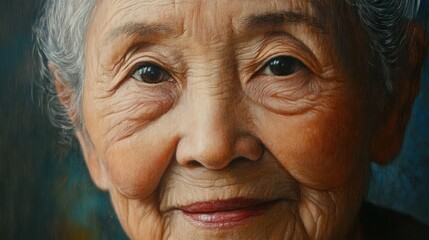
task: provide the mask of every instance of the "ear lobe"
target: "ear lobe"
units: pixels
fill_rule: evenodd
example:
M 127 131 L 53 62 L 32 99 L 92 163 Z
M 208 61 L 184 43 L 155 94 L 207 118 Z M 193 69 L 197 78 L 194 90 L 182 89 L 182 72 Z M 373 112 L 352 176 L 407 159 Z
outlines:
M 80 144 L 82 152 L 92 180 L 100 190 L 107 191 L 109 187 L 108 181 L 107 174 L 102 164 L 99 159 L 92 143 L 87 134 L 83 133 L 81 130 L 76 131 L 76 136 Z
M 371 150 L 371 154 L 372 160 L 382 165 L 390 163 L 400 152 L 406 128 L 412 111 L 412 107 L 415 99 L 418 94 L 420 86 L 420 75 L 423 62 L 427 52 L 427 48 L 428 44 L 423 31 L 415 25 L 411 25 L 408 33 L 413 37 L 410 42 L 408 50 L 410 50 L 404 59 L 404 63 L 393 73 L 393 81 L 395 84 L 395 91 L 393 99 L 389 103 L 384 114 L 379 122 L 379 126 L 372 141 Z

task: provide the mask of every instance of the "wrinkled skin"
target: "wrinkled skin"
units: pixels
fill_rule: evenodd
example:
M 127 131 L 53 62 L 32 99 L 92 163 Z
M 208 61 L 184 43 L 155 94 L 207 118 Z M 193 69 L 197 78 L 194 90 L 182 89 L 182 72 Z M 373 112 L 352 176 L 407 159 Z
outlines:
M 374 131 L 368 100 L 361 91 L 359 78 L 366 78 L 364 68 L 360 77 L 344 70 L 331 25 L 321 19 L 327 19 L 327 11 L 306 1 L 278 0 L 190 1 L 106 0 L 99 2 L 94 10 L 87 37 L 85 55 L 85 80 L 82 104 L 82 117 L 85 129 L 76 130 L 92 177 L 99 187 L 110 192 L 113 204 L 122 225 L 129 237 L 137 239 L 359 239 L 357 216 L 366 188 L 368 175 L 370 140 Z M 185 217 L 181 207 L 197 202 L 231 199 L 240 197 L 274 201 L 263 213 L 233 227 L 206 228 L 199 225 Z M 288 74 L 277 76 L 267 67 L 267 63 L 278 56 L 288 56 L 302 63 Z M 160 81 L 153 83 L 143 81 L 137 71 L 143 64 L 154 64 L 165 70 Z M 276 22 L 274 18 L 254 18 L 267 13 L 278 14 L 286 11 L 304 15 Z

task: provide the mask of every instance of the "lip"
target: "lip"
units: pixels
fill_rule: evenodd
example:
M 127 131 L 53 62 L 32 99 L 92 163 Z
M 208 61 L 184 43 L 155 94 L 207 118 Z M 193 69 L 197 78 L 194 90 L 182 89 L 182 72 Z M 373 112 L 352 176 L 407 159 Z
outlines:
M 252 221 L 256 217 L 263 214 L 265 212 L 278 200 L 267 200 L 243 198 L 233 198 L 235 199 L 209 201 L 205 202 L 197 202 L 190 205 L 179 208 L 182 212 L 187 220 L 200 227 L 210 229 L 223 229 L 245 224 Z

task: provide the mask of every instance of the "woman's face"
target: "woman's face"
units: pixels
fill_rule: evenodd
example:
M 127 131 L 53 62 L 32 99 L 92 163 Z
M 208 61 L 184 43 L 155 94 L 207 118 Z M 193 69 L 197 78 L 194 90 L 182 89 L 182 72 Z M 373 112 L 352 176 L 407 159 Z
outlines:
M 122 0 L 118 1 L 100 1 L 94 10 L 87 37 L 85 56 L 86 71 L 82 102 L 85 131 L 78 133 L 91 174 L 97 185 L 108 190 L 121 224 L 131 239 L 345 239 L 354 234 L 356 217 L 365 188 L 368 169 L 368 140 L 370 135 L 364 98 L 360 90 L 358 78 L 343 70 L 329 22 L 330 13 L 324 4 L 311 1 L 278 0 L 192 1 L 169 1 Z

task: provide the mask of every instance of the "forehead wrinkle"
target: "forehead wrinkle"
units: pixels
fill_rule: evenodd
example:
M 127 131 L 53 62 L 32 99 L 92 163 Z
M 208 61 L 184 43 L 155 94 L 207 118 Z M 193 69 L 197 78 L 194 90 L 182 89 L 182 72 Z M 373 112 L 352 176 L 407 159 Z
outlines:
M 184 16 L 183 28 L 184 34 L 193 38 L 200 42 L 203 46 L 210 45 L 217 45 L 223 42 L 227 42 L 231 39 L 232 31 L 231 27 L 232 25 L 232 18 L 231 14 L 226 14 L 222 9 L 226 8 L 221 6 L 226 3 L 223 1 L 197 1 L 188 12 L 181 12 Z
M 153 8 L 155 4 L 158 7 L 169 7 L 173 4 L 175 8 L 181 4 L 186 3 L 186 1 L 178 2 L 175 0 L 133 0 L 129 1 L 123 0 L 114 0 L 112 1 L 99 1 L 96 5 L 104 5 L 102 13 L 97 13 L 101 16 L 104 15 L 108 17 L 104 21 L 105 28 L 109 31 L 104 33 L 105 37 L 103 43 L 109 43 L 108 38 L 117 38 L 121 35 L 124 35 L 128 37 L 132 35 L 141 35 L 141 36 L 153 34 L 162 35 L 173 33 L 173 28 L 166 24 L 172 22 L 161 21 L 158 23 L 152 21 L 157 18 L 143 18 L 144 21 L 140 21 L 146 12 L 147 8 Z M 112 30 L 112 26 L 118 25 L 117 23 L 123 23 L 125 19 L 129 21 L 122 26 L 119 26 Z M 159 16 L 162 20 L 162 11 L 160 11 L 161 15 Z
M 329 9 L 323 9 L 321 6 L 323 5 L 322 0 L 291 0 L 287 1 L 271 1 L 271 4 L 267 4 L 263 7 L 259 8 L 257 11 L 248 13 L 237 18 L 236 24 L 236 28 L 242 31 L 239 32 L 247 32 L 252 31 L 253 28 L 257 28 L 262 29 L 270 27 L 281 27 L 287 25 L 304 25 L 311 28 L 309 29 L 322 33 L 327 32 L 328 27 L 325 22 L 324 13 Z M 333 8 L 329 4 L 324 7 Z
M 161 24 L 154 24 L 142 23 L 130 22 L 125 24 L 108 31 L 107 35 L 103 41 L 105 43 L 109 43 L 115 39 L 119 38 L 123 36 L 126 37 L 130 37 L 135 35 L 143 37 L 152 36 L 165 36 L 170 34 L 174 32 L 169 26 Z
M 321 31 L 325 32 L 325 28 L 323 26 L 318 20 L 317 18 L 308 15 L 293 11 L 283 11 L 281 12 L 268 12 L 260 14 L 253 14 L 247 17 L 243 20 L 244 24 L 245 32 L 250 31 L 255 28 L 259 28 L 281 26 L 285 24 L 302 23 L 307 24 L 312 27 Z

